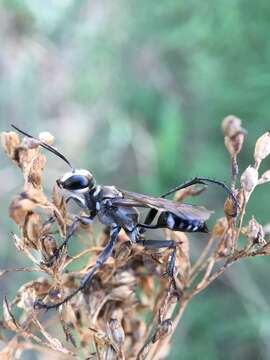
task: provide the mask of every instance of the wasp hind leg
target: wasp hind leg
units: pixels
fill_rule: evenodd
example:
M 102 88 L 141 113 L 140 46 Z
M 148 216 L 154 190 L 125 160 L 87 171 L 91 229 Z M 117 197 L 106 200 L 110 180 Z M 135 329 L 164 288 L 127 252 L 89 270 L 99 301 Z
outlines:
M 119 233 L 121 229 L 122 228 L 117 226 L 112 228 L 110 234 L 110 239 L 109 241 L 98 258 L 95 264 L 91 270 L 85 274 L 85 275 L 81 281 L 81 283 L 79 287 L 69 295 L 66 297 L 61 301 L 55 304 L 46 304 L 41 301 L 42 300 L 37 300 L 34 305 L 35 308 L 39 309 L 43 308 L 47 310 L 52 309 L 56 309 L 60 306 L 64 304 L 72 298 L 86 287 L 88 286 L 93 277 L 95 273 L 111 255 Z
M 231 189 L 224 183 L 220 181 L 208 178 L 202 177 L 196 177 L 183 183 L 174 188 L 173 188 L 160 196 L 161 198 L 165 198 L 170 195 L 180 190 L 197 184 L 206 185 L 209 183 L 215 184 L 223 188 L 227 194 L 231 197 L 233 201 L 235 206 L 238 208 L 239 206 L 238 201 L 235 196 Z M 146 216 L 144 223 L 146 225 L 151 225 L 155 218 L 158 212 L 157 210 L 152 208 L 148 213 Z M 146 228 L 141 228 L 139 233 L 143 234 L 146 230 Z
M 137 240 L 136 243 L 143 246 L 147 249 L 153 249 L 168 248 L 172 249 L 172 251 L 169 257 L 166 267 L 166 273 L 170 278 L 174 278 L 174 273 L 176 257 L 176 242 L 173 240 Z
M 239 207 L 238 201 L 235 196 L 233 192 L 226 184 L 221 181 L 216 180 L 214 179 L 202 177 L 196 177 L 192 179 L 187 181 L 180 185 L 172 189 L 161 195 L 162 199 L 180 190 L 191 186 L 196 184 L 207 185 L 208 183 L 217 185 L 223 188 L 223 189 L 232 199 L 236 207 Z

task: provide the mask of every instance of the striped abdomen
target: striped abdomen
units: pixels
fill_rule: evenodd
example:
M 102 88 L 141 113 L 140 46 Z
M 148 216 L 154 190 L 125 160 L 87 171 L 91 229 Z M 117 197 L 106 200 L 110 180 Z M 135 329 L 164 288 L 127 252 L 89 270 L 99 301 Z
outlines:
M 175 231 L 190 232 L 208 232 L 207 226 L 205 222 L 197 219 L 187 220 L 188 219 L 183 219 L 170 212 L 162 212 L 158 218 L 157 222 L 157 226 L 160 227 L 165 227 Z

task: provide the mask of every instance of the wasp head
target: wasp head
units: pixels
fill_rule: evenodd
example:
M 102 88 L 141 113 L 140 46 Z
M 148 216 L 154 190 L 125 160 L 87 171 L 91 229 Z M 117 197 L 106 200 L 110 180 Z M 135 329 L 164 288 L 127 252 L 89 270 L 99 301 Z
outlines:
M 74 171 L 68 172 L 64 174 L 61 178 L 57 180 L 57 185 L 61 188 L 65 189 L 69 191 L 82 193 L 88 191 L 94 187 L 96 182 L 92 174 L 87 170 L 82 169 L 78 170 L 75 169 Z

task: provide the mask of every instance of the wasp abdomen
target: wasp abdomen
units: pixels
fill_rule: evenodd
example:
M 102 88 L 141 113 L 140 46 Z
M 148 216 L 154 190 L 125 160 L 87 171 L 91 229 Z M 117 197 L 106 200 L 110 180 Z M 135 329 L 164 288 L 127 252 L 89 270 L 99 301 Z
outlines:
M 208 232 L 208 230 L 205 222 L 195 219 L 184 219 L 172 213 L 168 212 L 162 212 L 159 217 L 157 221 L 157 225 L 160 227 L 165 227 L 175 231 L 190 232 Z

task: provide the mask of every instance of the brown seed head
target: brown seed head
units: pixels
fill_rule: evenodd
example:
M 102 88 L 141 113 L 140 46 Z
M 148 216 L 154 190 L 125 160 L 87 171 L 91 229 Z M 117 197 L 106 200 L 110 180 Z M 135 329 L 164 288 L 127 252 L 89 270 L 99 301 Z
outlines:
M 254 154 L 254 158 L 256 162 L 259 162 L 267 157 L 270 153 L 270 132 L 265 132 L 257 141 L 255 147 Z
M 49 132 L 44 131 L 39 134 L 39 139 L 43 142 L 48 143 L 46 144 L 52 145 L 54 141 L 54 136 Z
M 222 127 L 224 135 L 224 139 L 225 145 L 228 151 L 232 157 L 236 156 L 241 150 L 243 145 L 244 139 L 246 132 L 246 130 L 241 127 L 241 120 L 233 115 L 229 115 L 224 119 L 222 123 Z
M 258 171 L 252 166 L 248 166 L 248 167 L 243 173 L 241 176 L 240 182 L 243 189 L 246 193 L 251 193 L 257 184 L 258 182 Z
M 57 244 L 55 239 L 51 234 L 43 236 L 40 240 L 42 249 L 42 255 L 43 255 L 45 259 L 49 259 L 55 252 L 57 248 Z
M 113 343 L 117 345 L 117 347 L 118 347 L 122 346 L 125 340 L 125 335 L 124 330 L 120 322 L 116 319 L 110 319 L 108 323 L 107 322 L 107 327 L 110 339 L 111 338 L 113 342 Z
M 243 233 L 252 243 L 257 244 L 255 243 L 264 245 L 265 244 L 264 235 L 264 231 L 262 225 L 258 223 L 254 217 L 252 217 L 249 222 L 247 227 L 246 228 L 245 227 Z
M 228 222 L 226 218 L 224 217 L 219 219 L 218 220 L 214 226 L 212 232 L 213 236 L 218 237 L 224 236 L 223 235 L 226 230 L 227 230 L 228 226 Z
M 266 183 L 270 181 L 270 170 L 267 170 L 267 171 L 263 173 L 263 174 L 260 178 L 258 182 L 258 184 L 262 184 Z
M 4 149 L 7 154 L 12 160 L 16 161 L 16 150 L 20 143 L 20 140 L 18 134 L 14 132 L 2 132 L 1 135 L 1 142 Z
M 236 217 L 238 213 L 238 209 L 235 203 L 231 197 L 228 197 L 225 202 L 224 205 L 224 212 L 228 220 L 229 219 L 234 218 Z
M 242 129 L 241 126 L 241 119 L 240 119 L 233 115 L 228 115 L 230 116 L 225 117 L 222 123 L 222 128 L 224 135 L 224 136 L 228 136 L 230 138 L 234 136 Z

